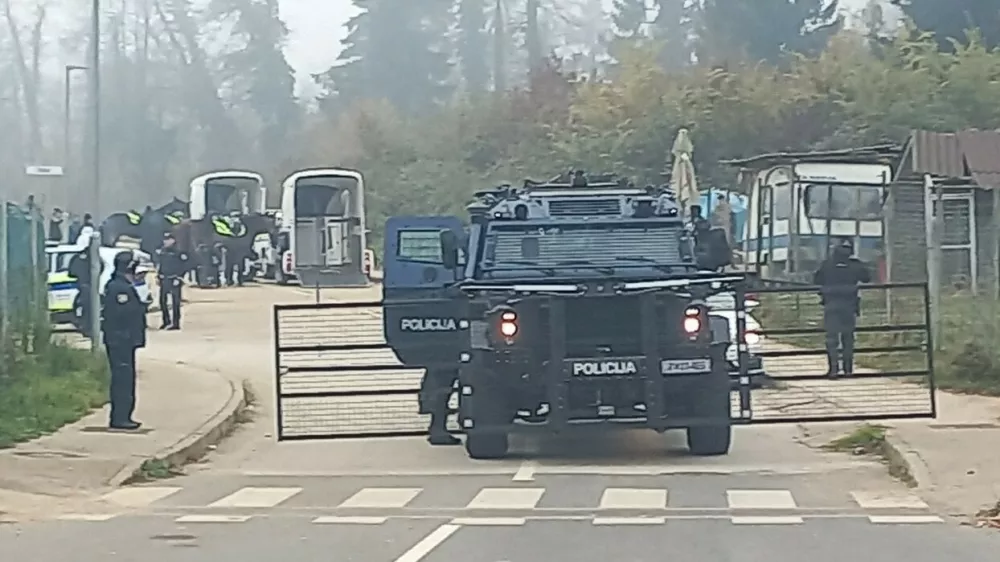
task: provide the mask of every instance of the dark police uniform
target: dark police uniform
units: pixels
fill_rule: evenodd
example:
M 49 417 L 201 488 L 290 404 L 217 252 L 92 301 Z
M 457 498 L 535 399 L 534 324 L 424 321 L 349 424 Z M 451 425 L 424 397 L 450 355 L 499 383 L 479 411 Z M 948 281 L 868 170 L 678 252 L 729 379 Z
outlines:
M 159 264 L 158 279 L 160 288 L 159 305 L 161 310 L 162 322 L 161 329 L 180 330 L 183 277 L 187 270 L 188 255 L 177 248 L 175 244 L 168 244 L 157 250 Z M 164 238 L 165 242 L 173 241 L 173 237 L 168 233 Z
M 421 414 L 430 414 L 429 434 L 428 441 L 434 445 L 456 445 L 461 442 L 448 431 L 447 426 L 449 411 L 448 403 L 453 390 L 453 386 L 458 377 L 458 370 L 438 369 L 428 368 L 421 382 L 419 406 Z
M 80 311 L 80 332 L 84 337 L 91 338 L 91 321 L 93 310 L 91 299 L 92 284 L 90 250 L 88 247 L 71 258 L 68 268 L 69 275 L 77 280 Z M 103 263 L 98 267 L 103 270 Z
M 114 259 L 115 270 L 105 289 L 103 312 L 103 324 L 104 342 L 111 370 L 110 400 L 111 409 L 109 424 L 111 428 L 134 430 L 142 425 L 132 419 L 135 405 L 136 367 L 136 350 L 145 346 L 146 334 L 146 308 L 135 291 L 131 278 L 136 266 L 131 252 L 121 252 Z
M 824 261 L 814 276 L 814 284 L 820 286 L 821 299 L 824 309 L 824 325 L 829 376 L 833 377 L 841 373 L 851 375 L 853 371 L 853 359 L 854 343 L 857 318 L 860 312 L 859 283 L 871 283 L 871 275 L 864 263 L 852 256 L 854 249 L 850 240 L 845 239 L 840 242 L 828 259 Z

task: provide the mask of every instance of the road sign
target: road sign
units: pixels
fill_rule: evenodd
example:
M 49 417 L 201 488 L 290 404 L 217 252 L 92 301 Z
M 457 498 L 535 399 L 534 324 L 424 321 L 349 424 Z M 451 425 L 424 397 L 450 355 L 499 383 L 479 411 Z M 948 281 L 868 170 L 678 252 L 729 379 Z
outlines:
M 40 176 L 59 177 L 64 175 L 63 167 L 59 166 L 27 166 L 25 170 L 27 176 Z

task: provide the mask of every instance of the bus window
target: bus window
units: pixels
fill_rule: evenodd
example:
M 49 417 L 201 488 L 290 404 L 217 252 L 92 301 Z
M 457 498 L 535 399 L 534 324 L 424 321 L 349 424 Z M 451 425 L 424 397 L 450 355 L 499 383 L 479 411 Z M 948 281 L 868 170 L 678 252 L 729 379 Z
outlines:
M 868 185 L 822 184 L 807 184 L 805 205 L 807 216 L 813 218 L 844 220 L 876 220 L 881 218 L 882 202 L 882 188 Z
M 774 220 L 786 220 L 790 218 L 792 213 L 791 188 L 791 183 L 780 183 L 772 186 L 772 196 L 774 200 Z

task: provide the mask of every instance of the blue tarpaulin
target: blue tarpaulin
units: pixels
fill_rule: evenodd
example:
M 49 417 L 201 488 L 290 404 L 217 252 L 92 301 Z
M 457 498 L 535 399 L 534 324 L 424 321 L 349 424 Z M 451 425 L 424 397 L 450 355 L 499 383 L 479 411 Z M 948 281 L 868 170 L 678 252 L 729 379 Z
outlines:
M 703 210 L 703 214 L 706 218 L 710 216 L 716 205 L 719 196 L 724 196 L 728 200 L 734 216 L 734 226 L 732 236 L 734 240 L 742 240 L 747 219 L 748 199 L 746 196 L 733 192 L 713 188 L 707 191 L 701 191 L 700 204 Z

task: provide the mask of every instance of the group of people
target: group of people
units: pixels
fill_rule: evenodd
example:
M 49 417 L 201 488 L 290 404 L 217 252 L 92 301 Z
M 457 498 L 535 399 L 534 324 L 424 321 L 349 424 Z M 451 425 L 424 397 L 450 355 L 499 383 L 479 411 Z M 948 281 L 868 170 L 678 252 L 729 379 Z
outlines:
M 52 242 L 60 243 L 65 240 L 69 243 L 75 243 L 85 231 L 86 228 L 93 232 L 94 226 L 91 213 L 85 213 L 82 218 L 75 215 L 71 215 L 65 238 L 64 237 L 63 226 L 69 214 L 58 208 L 54 208 L 49 222 L 46 235 L 46 240 Z

